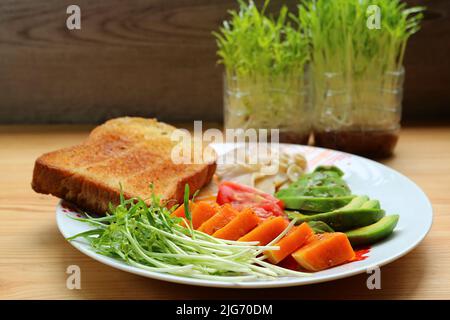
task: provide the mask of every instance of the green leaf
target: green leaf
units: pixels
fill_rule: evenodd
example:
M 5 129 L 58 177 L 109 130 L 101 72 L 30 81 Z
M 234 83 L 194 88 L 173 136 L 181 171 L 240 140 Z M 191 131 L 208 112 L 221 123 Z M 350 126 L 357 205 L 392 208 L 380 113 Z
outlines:
M 70 237 L 66 238 L 66 240 L 71 241 L 75 239 L 80 237 L 87 238 L 93 235 L 102 235 L 104 231 L 106 230 L 98 228 L 100 229 L 87 230 L 89 231 L 82 232 Z
M 190 193 L 189 186 L 188 184 L 185 185 L 184 200 L 184 208 L 185 216 L 188 221 L 192 222 L 192 218 L 190 210 L 189 201 L 189 197 Z

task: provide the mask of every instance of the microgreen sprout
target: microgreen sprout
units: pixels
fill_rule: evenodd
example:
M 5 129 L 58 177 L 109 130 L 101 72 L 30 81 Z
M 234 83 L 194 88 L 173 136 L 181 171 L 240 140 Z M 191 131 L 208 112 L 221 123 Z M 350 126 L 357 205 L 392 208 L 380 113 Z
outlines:
M 356 124 L 364 128 L 376 124 L 383 125 L 397 124 L 397 114 L 389 110 L 395 105 L 388 100 L 393 98 L 395 93 L 402 90 L 403 61 L 406 45 L 410 36 L 419 30 L 423 14 L 424 7 L 407 7 L 404 1 L 396 0 L 304 0 L 300 3 L 297 17 L 292 16 L 302 27 L 310 40 L 315 93 L 315 110 L 318 115 L 321 126 L 332 128 L 334 123 L 339 126 Z M 379 14 L 380 23 L 377 28 L 367 27 L 370 14 Z M 378 8 L 375 13 L 371 8 Z
M 230 19 L 225 21 L 219 31 L 213 33 L 217 41 L 219 61 L 225 68 L 225 99 L 224 103 L 225 111 L 225 124 L 227 128 L 276 128 L 282 130 L 309 133 L 309 122 L 308 80 L 304 75 L 310 58 L 309 44 L 298 23 L 289 18 L 289 9 L 284 5 L 276 15 L 269 14 L 268 10 L 269 0 L 260 8 L 252 1 L 239 0 L 239 9 L 230 11 Z
M 275 76 L 295 73 L 299 76 L 303 74 L 304 65 L 309 59 L 308 41 L 299 30 L 299 26 L 288 19 L 288 8 L 284 5 L 276 18 L 268 15 L 266 11 L 270 0 L 265 1 L 262 8 L 258 9 L 253 1 L 239 0 L 239 11 L 230 11 L 231 17 L 229 21 L 225 21 L 219 32 L 213 32 L 217 40 L 219 60 L 225 67 L 228 73 L 238 76 Z

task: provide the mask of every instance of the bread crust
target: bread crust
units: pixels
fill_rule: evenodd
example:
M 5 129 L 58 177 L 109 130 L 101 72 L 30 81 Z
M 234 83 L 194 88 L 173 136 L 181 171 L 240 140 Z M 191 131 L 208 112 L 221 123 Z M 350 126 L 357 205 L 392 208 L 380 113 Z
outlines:
M 107 136 L 118 131 L 120 135 L 127 134 L 123 126 L 124 122 L 137 131 L 141 130 L 138 126 L 145 125 L 147 119 L 137 118 L 118 118 L 107 122 L 102 126 L 95 128 L 87 141 L 77 146 L 56 151 L 42 155 L 36 160 L 33 172 L 32 187 L 34 191 L 44 194 L 50 194 L 70 202 L 85 211 L 98 214 L 104 214 L 108 209 L 109 203 L 118 204 L 120 200 L 120 185 L 113 186 L 111 181 L 103 180 L 89 174 L 89 169 L 95 167 L 96 163 L 88 163 L 82 168 L 72 165 L 72 159 L 74 154 L 83 160 L 83 152 L 89 153 L 89 161 L 92 157 L 89 147 L 93 144 L 89 141 L 94 140 L 102 145 L 102 131 Z M 183 202 L 185 184 L 189 184 L 191 196 L 198 190 L 211 181 L 216 169 L 216 161 L 195 166 L 169 164 L 177 176 L 165 180 L 164 173 L 149 164 L 150 172 L 155 174 L 161 183 L 154 188 L 160 191 L 163 200 L 170 206 Z M 126 182 L 123 191 L 125 198 L 131 198 L 149 194 L 150 190 L 139 190 L 139 192 L 132 188 L 128 188 Z M 122 126 L 120 130 L 115 130 L 114 125 L 118 123 Z M 115 164 L 114 157 L 110 157 L 108 161 L 113 165 Z M 129 177 L 113 177 L 117 180 L 123 178 L 125 182 Z M 128 148 L 142 148 L 141 144 L 137 147 L 132 144 Z M 122 157 L 127 150 L 121 146 Z M 165 160 L 170 159 L 169 155 L 164 154 Z M 172 128 L 164 124 L 162 128 Z M 147 185 L 156 182 L 149 180 Z M 161 144 L 167 143 L 167 140 L 162 140 Z M 132 120 L 137 119 L 138 125 Z M 103 148 L 111 153 L 107 147 Z M 102 155 L 98 157 L 104 161 Z M 130 166 L 136 165 L 130 162 Z

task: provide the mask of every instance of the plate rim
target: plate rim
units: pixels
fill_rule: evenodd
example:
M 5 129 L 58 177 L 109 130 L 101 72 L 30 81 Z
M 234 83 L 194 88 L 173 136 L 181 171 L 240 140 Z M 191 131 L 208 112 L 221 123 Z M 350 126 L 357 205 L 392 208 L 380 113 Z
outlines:
M 366 272 L 372 267 L 368 266 L 360 267 L 348 270 L 336 274 L 326 275 L 318 278 L 298 277 L 284 277 L 273 280 L 266 280 L 239 282 L 226 282 L 192 278 L 145 270 L 129 265 L 122 261 L 107 257 L 100 254 L 89 248 L 87 243 L 75 240 L 76 241 L 67 241 L 79 251 L 93 259 L 99 262 L 119 270 L 127 272 L 148 278 L 180 284 L 207 287 L 245 289 L 278 288 L 283 287 L 300 286 L 332 281 L 349 277 Z M 404 249 L 398 253 L 374 263 L 373 266 L 381 267 L 390 263 L 408 254 L 420 244 L 431 230 L 434 218 L 433 208 L 430 200 L 424 191 L 410 178 L 396 170 L 376 161 L 360 156 L 337 150 L 330 149 L 312 146 L 280 143 L 280 146 L 293 147 L 303 147 L 321 150 L 328 150 L 356 158 L 360 161 L 368 161 L 373 165 L 380 167 L 407 180 L 424 199 L 429 213 L 428 225 L 424 226 L 420 235 Z M 64 232 L 63 225 L 62 204 L 64 200 L 60 200 L 56 207 L 56 220 L 59 231 L 65 238 L 69 236 Z M 215 143 L 211 146 L 234 146 L 238 147 L 238 144 Z

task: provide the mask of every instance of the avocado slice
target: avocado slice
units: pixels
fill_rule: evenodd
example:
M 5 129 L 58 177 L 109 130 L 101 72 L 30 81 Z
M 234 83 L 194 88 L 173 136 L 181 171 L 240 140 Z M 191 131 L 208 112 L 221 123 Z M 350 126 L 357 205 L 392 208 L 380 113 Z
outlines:
M 364 195 L 362 196 L 358 196 L 353 198 L 348 204 L 344 206 L 339 208 L 338 210 L 341 211 L 357 209 L 361 208 L 365 203 L 370 201 L 368 197 Z M 372 205 L 369 205 L 369 209 L 370 207 Z
M 348 204 L 356 196 L 350 195 L 352 196 L 334 197 L 316 197 L 304 196 L 282 197 L 280 198 L 283 202 L 286 208 L 293 209 L 300 209 L 306 211 L 310 211 L 315 213 L 320 212 L 328 212 L 342 207 Z
M 370 200 L 362 204 L 360 208 L 365 209 L 379 209 L 381 208 L 380 203 L 378 200 Z
M 334 210 L 347 204 L 355 197 L 351 193 L 350 189 L 346 182 L 342 179 L 343 173 L 339 168 L 331 166 L 321 166 L 312 172 L 301 177 L 295 182 L 291 184 L 286 188 L 280 190 L 276 193 L 276 197 L 283 201 L 286 208 L 305 211 L 324 212 Z
M 344 172 L 339 168 L 335 166 L 331 165 L 319 165 L 319 166 L 315 168 L 314 172 L 328 172 L 330 171 L 335 173 L 340 177 L 344 176 Z
M 356 209 L 351 209 L 341 210 L 341 209 L 329 212 L 310 215 L 306 215 L 301 213 L 296 213 L 292 212 L 288 214 L 290 218 L 296 218 L 299 223 L 313 221 L 323 221 L 336 231 L 344 231 L 367 226 L 373 224 L 382 219 L 385 214 L 385 210 L 373 208 L 371 209 L 363 208 Z
M 377 222 L 373 224 L 363 227 L 345 232 L 352 245 L 363 245 L 372 244 L 389 236 L 393 231 L 397 224 L 399 219 L 399 215 L 389 215 L 384 217 Z

